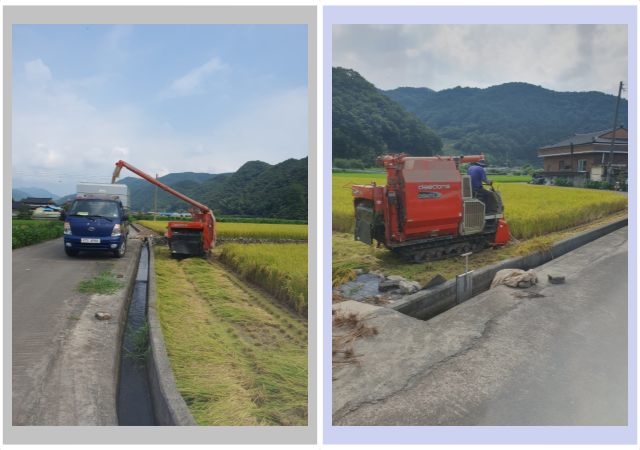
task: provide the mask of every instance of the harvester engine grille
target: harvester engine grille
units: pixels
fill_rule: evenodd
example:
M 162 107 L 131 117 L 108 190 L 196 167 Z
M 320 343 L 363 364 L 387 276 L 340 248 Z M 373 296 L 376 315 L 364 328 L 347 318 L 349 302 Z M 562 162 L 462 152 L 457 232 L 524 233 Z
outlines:
M 477 199 L 463 199 L 463 213 L 462 234 L 465 235 L 477 233 L 482 231 L 484 227 L 485 205 Z

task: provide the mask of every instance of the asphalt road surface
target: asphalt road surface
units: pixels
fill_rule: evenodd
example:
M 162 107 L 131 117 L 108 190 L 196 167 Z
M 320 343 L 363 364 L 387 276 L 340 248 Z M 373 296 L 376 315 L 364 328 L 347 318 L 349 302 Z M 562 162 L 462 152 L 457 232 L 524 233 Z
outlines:
M 89 294 L 78 293 L 75 289 L 79 282 L 105 270 L 108 264 L 118 260 L 109 252 L 82 252 L 76 257 L 69 257 L 63 252 L 63 237 L 51 240 L 12 251 L 12 425 L 27 425 L 34 424 L 38 410 L 38 399 L 46 381 L 46 376 L 59 352 L 65 337 L 76 323 L 74 318 L 78 318 L 90 298 Z

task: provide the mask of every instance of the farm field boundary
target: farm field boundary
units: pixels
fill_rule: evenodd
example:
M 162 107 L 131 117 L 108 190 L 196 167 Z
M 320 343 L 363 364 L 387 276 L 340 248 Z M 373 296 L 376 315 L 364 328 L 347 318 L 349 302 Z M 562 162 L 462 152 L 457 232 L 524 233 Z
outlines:
M 499 270 L 508 269 L 515 269 L 528 270 L 539 266 L 586 244 L 628 225 L 628 218 L 624 218 L 614 222 L 589 230 L 554 243 L 552 249 L 518 257 L 513 257 L 497 263 L 475 270 L 472 275 L 473 285 L 473 297 L 489 289 L 495 275 Z M 457 305 L 456 294 L 456 279 L 454 278 L 440 285 L 405 297 L 387 307 L 399 312 L 416 318 L 425 320 L 433 317 Z
M 216 233 L 218 238 L 243 238 L 266 239 L 296 239 L 298 240 L 307 239 L 308 235 L 308 225 L 270 224 L 238 223 L 225 223 L 216 222 Z M 168 222 L 162 221 L 138 221 L 135 223 L 141 225 L 160 234 L 164 234 L 167 228 Z

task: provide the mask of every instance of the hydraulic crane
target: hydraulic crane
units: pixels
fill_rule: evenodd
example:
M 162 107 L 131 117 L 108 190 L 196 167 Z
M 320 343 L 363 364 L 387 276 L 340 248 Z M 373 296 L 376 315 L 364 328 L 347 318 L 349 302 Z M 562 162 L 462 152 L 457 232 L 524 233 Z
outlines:
M 215 246 L 216 234 L 215 218 L 212 211 L 208 207 L 181 194 L 120 159 L 116 164 L 116 168 L 113 173 L 111 184 L 115 183 L 115 179 L 120 177 L 120 170 L 124 167 L 141 177 L 193 206 L 190 211 L 192 222 L 169 222 L 167 235 L 171 257 L 197 256 L 209 260 L 211 249 Z

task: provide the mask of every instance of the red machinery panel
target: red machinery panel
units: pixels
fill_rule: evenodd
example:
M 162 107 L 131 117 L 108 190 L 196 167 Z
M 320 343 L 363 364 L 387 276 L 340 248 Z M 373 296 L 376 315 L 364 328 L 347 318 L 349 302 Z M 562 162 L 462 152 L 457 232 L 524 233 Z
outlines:
M 462 218 L 461 178 L 454 161 L 428 158 L 412 158 L 408 157 L 403 159 L 403 169 L 399 171 L 404 194 L 406 219 L 403 232 L 407 239 L 413 239 L 446 234 L 457 235 L 458 225 Z

